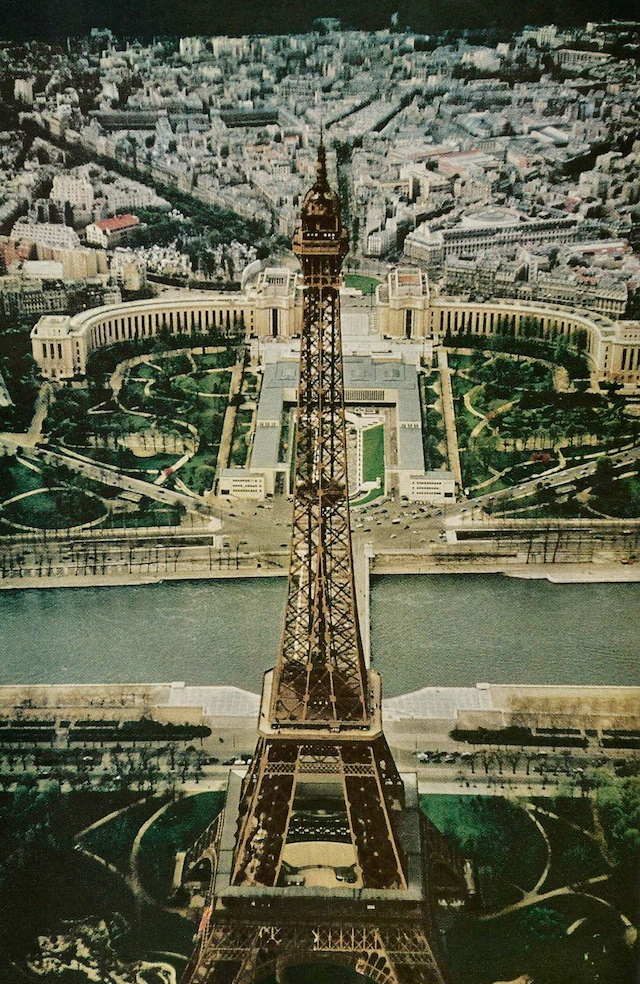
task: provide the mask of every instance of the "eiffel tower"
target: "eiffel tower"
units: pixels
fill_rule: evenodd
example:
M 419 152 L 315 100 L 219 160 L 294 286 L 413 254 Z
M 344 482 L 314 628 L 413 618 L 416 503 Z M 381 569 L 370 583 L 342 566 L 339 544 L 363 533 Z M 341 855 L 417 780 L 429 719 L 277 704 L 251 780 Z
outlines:
M 439 833 L 419 811 L 415 776 L 400 776 L 382 730 L 380 676 L 366 666 L 358 624 L 349 519 L 339 294 L 341 265 L 348 248 L 338 197 L 328 184 L 324 148 L 319 146 L 316 181 L 305 197 L 293 244 L 304 274 L 304 305 L 298 392 L 293 517 L 288 591 L 281 648 L 275 668 L 265 675 L 255 755 L 244 779 L 231 773 L 224 812 L 187 860 L 208 859 L 213 873 L 195 949 L 182 984 L 251 984 L 270 976 L 284 982 L 287 967 L 316 961 L 343 964 L 379 984 L 447 984 L 432 913 L 437 897 L 462 895 L 462 866 Z

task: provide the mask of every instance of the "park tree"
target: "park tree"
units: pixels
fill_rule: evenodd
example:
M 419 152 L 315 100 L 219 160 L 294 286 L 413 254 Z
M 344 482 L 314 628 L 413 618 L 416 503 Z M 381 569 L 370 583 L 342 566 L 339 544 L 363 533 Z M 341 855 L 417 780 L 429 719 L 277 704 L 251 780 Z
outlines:
M 618 862 L 622 863 L 634 857 L 640 849 L 640 776 L 616 777 L 599 769 L 593 776 L 596 786 L 596 803 L 612 854 Z
M 603 455 L 597 459 L 594 475 L 593 487 L 595 492 L 600 495 L 605 495 L 611 492 L 613 488 L 615 480 L 615 470 L 613 462 L 610 457 Z
M 608 381 L 602 384 L 602 385 L 605 390 L 607 397 L 610 401 L 614 401 L 619 395 L 619 393 L 623 386 L 622 382 L 616 380 L 612 381 Z
M 41 909 L 33 904 L 33 899 L 42 896 L 42 890 L 57 869 L 65 864 L 72 847 L 72 830 L 67 808 L 67 801 L 61 794 L 59 784 L 51 782 L 44 788 L 21 786 L 10 796 L 5 797 L 0 808 L 0 827 L 3 832 L 3 849 L 0 861 L 0 908 L 5 917 L 0 922 L 0 951 L 6 955 L 23 948 L 25 942 L 31 938 L 41 916 Z M 20 914 L 18 919 L 11 918 L 12 913 Z

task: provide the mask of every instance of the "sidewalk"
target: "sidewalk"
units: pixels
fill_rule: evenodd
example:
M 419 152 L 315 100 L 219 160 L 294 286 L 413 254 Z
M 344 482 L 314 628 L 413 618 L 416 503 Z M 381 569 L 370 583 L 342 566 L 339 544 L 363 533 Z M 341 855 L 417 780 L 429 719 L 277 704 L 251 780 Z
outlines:
M 485 778 L 475 775 L 474 782 L 467 785 L 466 781 L 453 780 L 449 781 L 418 779 L 418 791 L 420 795 L 490 796 L 500 796 L 510 798 L 520 798 L 529 799 L 538 797 L 553 798 L 557 796 L 559 788 L 558 783 L 546 782 L 543 786 L 540 781 L 529 784 L 524 780 L 517 780 L 513 785 L 504 781 L 504 786 L 493 780 L 487 782 Z M 505 776 L 494 778 L 505 780 L 511 777 Z M 574 798 L 581 799 L 579 794 Z
M 449 466 L 453 473 L 456 485 L 460 490 L 463 486 L 456 428 L 451 379 L 451 371 L 448 366 L 447 351 L 444 346 L 437 347 L 438 366 L 441 388 L 441 399 L 446 435 Z

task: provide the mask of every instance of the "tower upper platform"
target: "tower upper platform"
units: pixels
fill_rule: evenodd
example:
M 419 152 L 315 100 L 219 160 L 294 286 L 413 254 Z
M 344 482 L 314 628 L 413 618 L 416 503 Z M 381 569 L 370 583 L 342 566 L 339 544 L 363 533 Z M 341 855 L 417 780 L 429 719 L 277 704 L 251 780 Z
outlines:
M 329 186 L 326 169 L 326 152 L 323 144 L 319 145 L 318 158 L 315 182 L 306 195 L 303 202 L 300 221 L 293 237 L 293 251 L 300 259 L 304 269 L 306 259 L 319 256 L 334 256 L 340 260 L 348 253 L 348 235 L 342 225 L 340 200 L 337 194 Z

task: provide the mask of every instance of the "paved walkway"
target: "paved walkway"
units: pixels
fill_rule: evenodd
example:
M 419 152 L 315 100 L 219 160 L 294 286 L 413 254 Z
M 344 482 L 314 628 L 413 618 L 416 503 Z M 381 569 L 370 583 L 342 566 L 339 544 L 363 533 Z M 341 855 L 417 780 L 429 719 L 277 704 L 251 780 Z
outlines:
M 37 442 L 41 440 L 43 424 L 47 414 L 49 405 L 53 397 L 53 389 L 49 381 L 44 381 L 41 386 L 34 407 L 34 413 L 28 431 L 24 433 L 5 432 L 0 434 L 0 442 L 5 442 L 12 453 L 17 447 L 28 448 L 33 448 Z
M 451 379 L 452 371 L 448 366 L 447 349 L 443 346 L 437 347 L 439 373 L 441 386 L 441 395 L 442 407 L 447 443 L 449 466 L 453 473 L 456 484 L 460 490 L 463 486 L 454 409 Z
M 222 470 L 230 466 L 230 461 L 237 408 L 233 398 L 240 393 L 242 379 L 243 367 L 237 363 L 233 367 L 229 390 L 229 402 L 225 413 L 216 468 L 216 475 L 220 476 Z
M 34 445 L 41 439 L 43 424 L 47 414 L 50 403 L 54 397 L 53 389 L 49 380 L 42 383 L 34 408 L 34 415 L 27 435 L 30 446 Z

